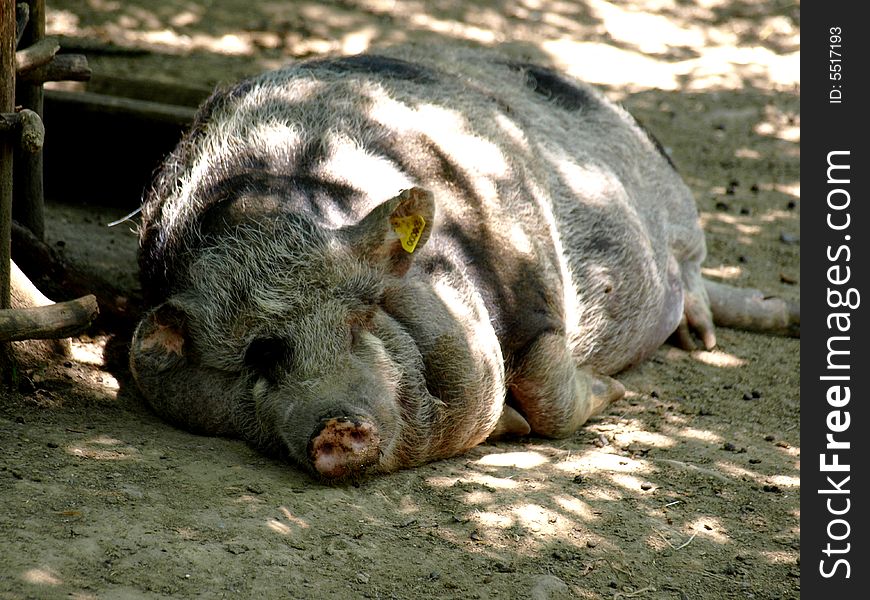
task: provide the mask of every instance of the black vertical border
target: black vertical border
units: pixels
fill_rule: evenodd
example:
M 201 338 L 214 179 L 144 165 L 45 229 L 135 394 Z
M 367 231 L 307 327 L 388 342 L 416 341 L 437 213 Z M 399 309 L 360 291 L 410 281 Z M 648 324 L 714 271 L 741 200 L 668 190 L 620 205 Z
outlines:
M 868 198 L 870 130 L 865 113 L 870 110 L 870 48 L 870 21 L 863 16 L 865 3 L 846 0 L 804 3 L 801 54 L 802 131 L 801 178 L 801 302 L 802 306 L 801 349 L 801 592 L 803 597 L 843 600 L 869 597 L 870 557 L 867 523 L 870 454 L 867 382 L 870 378 L 870 355 L 866 313 L 870 308 L 870 289 L 866 286 L 870 229 Z M 846 293 L 850 287 L 858 291 L 861 300 L 855 308 L 830 306 L 829 289 Z M 828 182 L 829 152 L 845 152 L 831 157 L 839 164 L 849 164 L 848 184 Z M 838 408 L 829 404 L 827 395 L 831 385 L 849 386 L 850 402 Z M 850 364 L 850 369 L 829 370 L 829 339 L 833 336 L 848 336 L 848 340 L 837 340 L 831 346 L 850 353 L 836 355 L 838 364 Z M 832 211 L 827 195 L 837 188 L 848 192 L 848 207 Z M 849 472 L 824 472 L 821 467 L 821 454 L 830 465 L 836 452 L 840 464 L 849 464 Z M 847 333 L 828 326 L 831 313 L 848 313 L 848 319 L 840 319 L 839 325 L 850 324 Z M 825 449 L 829 432 L 837 442 L 849 442 L 849 449 Z M 828 417 L 836 428 L 843 428 L 846 410 L 849 414 L 849 427 L 843 432 L 831 433 Z M 833 193 L 833 204 L 844 205 L 847 196 L 840 192 Z M 828 216 L 835 225 L 843 225 L 848 212 L 849 226 L 839 231 L 829 226 Z M 848 381 L 822 380 L 825 375 L 848 375 Z M 835 286 L 829 276 L 843 279 L 849 266 L 849 281 Z M 840 27 L 841 48 L 832 47 L 832 37 Z M 831 171 L 834 179 L 844 179 L 845 169 Z M 849 510 L 841 515 L 832 515 L 826 502 L 830 499 L 833 511 Z M 826 493 L 838 486 L 849 493 Z M 825 554 L 829 544 L 831 549 L 849 552 Z M 839 558 L 848 562 L 848 576 L 845 563 L 835 564 Z M 832 102 L 841 93 L 841 102 Z M 838 80 L 831 73 L 842 73 Z M 828 270 L 838 264 L 839 271 Z

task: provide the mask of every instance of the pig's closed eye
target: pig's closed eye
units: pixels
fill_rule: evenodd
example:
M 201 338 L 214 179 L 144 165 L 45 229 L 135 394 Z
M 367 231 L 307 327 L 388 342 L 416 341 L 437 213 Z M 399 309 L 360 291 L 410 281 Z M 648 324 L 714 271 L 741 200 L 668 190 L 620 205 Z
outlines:
M 376 306 L 382 303 L 383 297 L 383 291 L 380 289 L 370 289 L 372 290 L 367 290 L 362 294 L 360 299 L 368 306 Z
M 254 339 L 249 345 L 244 356 L 244 362 L 246 366 L 261 375 L 273 379 L 277 376 L 278 369 L 291 361 L 293 355 L 292 348 L 288 341 L 274 336 Z

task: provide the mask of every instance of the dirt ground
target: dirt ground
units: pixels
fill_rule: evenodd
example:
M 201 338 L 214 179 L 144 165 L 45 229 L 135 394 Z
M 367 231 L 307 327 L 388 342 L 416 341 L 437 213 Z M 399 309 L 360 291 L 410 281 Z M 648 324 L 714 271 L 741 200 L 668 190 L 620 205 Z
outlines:
M 20 374 L 19 390 L 0 394 L 0 598 L 294 598 L 613 599 L 673 600 L 734 598 L 781 599 L 799 598 L 800 341 L 721 329 L 717 351 L 688 353 L 666 345 L 646 364 L 620 375 L 628 396 L 567 440 L 528 439 L 481 446 L 462 456 L 347 487 L 323 487 L 288 465 L 260 455 L 239 441 L 193 436 L 163 423 L 144 406 L 124 368 L 125 332 L 105 332 L 75 339 L 70 360 L 35 365 Z M 351 52 L 407 39 L 495 46 L 561 67 L 605 87 L 658 136 L 695 193 L 708 237 L 707 276 L 799 299 L 800 163 L 799 4 L 750 0 L 495 0 L 271 2 L 236 0 L 49 0 L 48 29 L 70 45 L 89 49 L 93 71 L 211 86 L 295 58 L 330 51 Z M 137 204 L 135 196 L 105 208 L 83 198 L 48 206 L 48 240 L 96 276 L 135 288 L 135 236 L 129 225 L 104 227 Z

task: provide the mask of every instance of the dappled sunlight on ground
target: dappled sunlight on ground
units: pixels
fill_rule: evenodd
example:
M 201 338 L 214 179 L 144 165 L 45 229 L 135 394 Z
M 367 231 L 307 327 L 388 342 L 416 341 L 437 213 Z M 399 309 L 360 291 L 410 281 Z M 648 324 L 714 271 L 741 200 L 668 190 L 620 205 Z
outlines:
M 73 456 L 97 460 L 116 461 L 134 460 L 138 458 L 140 453 L 138 449 L 126 444 L 122 441 L 106 435 L 100 436 L 72 444 L 66 447 L 66 451 Z
M 796 199 L 800 199 L 800 182 L 798 181 L 793 183 L 776 183 L 771 185 L 770 188 L 775 191 L 792 196 Z
M 796 143 L 800 143 L 800 120 L 799 116 L 792 113 L 783 111 L 779 107 L 769 105 L 765 107 L 764 114 L 764 120 L 757 124 L 754 129 L 755 133 L 764 136 L 770 136 L 787 142 Z
M 42 568 L 34 568 L 26 571 L 22 576 L 23 580 L 28 583 L 53 586 L 61 585 L 63 582 L 52 569 Z
M 278 508 L 282 515 L 278 518 L 271 519 L 266 523 L 270 530 L 283 535 L 291 535 L 302 529 L 308 529 L 310 526 L 306 520 L 292 514 L 288 508 L 282 506 Z
M 717 518 L 709 516 L 704 516 L 686 524 L 683 528 L 685 533 L 692 535 L 698 535 L 711 541 L 721 544 L 733 542 L 722 524 Z
M 583 522 L 592 522 L 598 519 L 600 514 L 593 510 L 588 503 L 573 496 L 560 495 L 556 495 L 552 498 L 560 508 L 574 515 Z
M 71 357 L 75 360 L 81 363 L 96 366 L 104 366 L 104 361 L 103 356 L 105 349 L 105 339 L 101 339 L 90 341 L 85 341 L 78 338 L 71 340 Z
M 736 368 L 746 365 L 746 360 L 720 350 L 714 350 L 712 351 L 698 351 L 692 352 L 692 357 L 698 361 L 711 366 L 723 368 Z
M 667 360 L 682 361 L 690 359 L 709 366 L 721 368 L 736 368 L 744 366 L 748 363 L 745 358 L 735 355 L 718 348 L 709 351 L 701 350 L 687 351 L 679 348 L 671 347 L 666 350 Z M 727 280 L 736 278 L 740 275 L 739 268 L 721 268 L 719 269 L 705 269 L 705 275 Z
M 645 542 L 657 551 L 684 549 L 690 544 L 729 544 L 734 543 L 726 525 L 712 512 L 707 512 L 681 490 L 684 486 L 674 482 L 684 478 L 705 480 L 711 477 L 721 485 L 752 485 L 796 489 L 799 484 L 799 475 L 769 475 L 728 460 L 705 466 L 661 458 L 650 459 L 630 456 L 620 449 L 643 448 L 642 453 L 665 451 L 683 444 L 698 444 L 710 448 L 721 448 L 724 441 L 720 434 L 702 428 L 658 425 L 659 431 L 646 431 L 646 422 L 623 418 L 611 438 L 613 446 L 578 451 L 563 449 L 545 442 L 535 442 L 527 450 L 478 448 L 472 452 L 480 457 L 465 463 L 469 469 L 458 475 L 427 477 L 426 484 L 442 490 L 466 490 L 457 497 L 465 508 L 464 514 L 477 527 L 470 538 L 478 543 L 500 544 L 509 539 L 523 541 L 524 552 L 534 553 L 557 540 L 578 548 L 597 535 L 606 537 L 609 505 L 634 498 L 653 532 Z M 558 479 L 574 476 L 575 492 L 566 494 Z M 607 431 L 612 428 L 601 422 L 595 429 Z M 535 497 L 534 502 L 516 500 Z M 455 533 L 446 536 L 456 542 Z
M 659 433 L 641 430 L 632 430 L 635 425 L 628 421 L 625 428 L 614 435 L 614 441 L 621 446 L 628 446 L 634 443 L 642 445 L 646 447 L 665 448 L 672 447 L 676 442 L 670 437 Z
M 727 461 L 720 461 L 716 463 L 716 468 L 729 475 L 736 478 L 742 478 L 745 480 L 750 480 L 760 485 L 774 485 L 783 488 L 790 488 L 796 490 L 800 487 L 800 480 L 798 476 L 788 475 L 765 475 Z
M 273 64 L 281 57 L 296 57 L 333 51 L 356 54 L 374 45 L 397 43 L 407 39 L 444 38 L 489 46 L 504 44 L 534 47 L 571 72 L 594 83 L 633 89 L 738 89 L 747 83 L 795 87 L 799 82 L 799 29 L 787 14 L 773 12 L 762 2 L 745 2 L 745 14 L 725 16 L 728 6 L 697 1 L 688 6 L 676 0 L 630 3 L 589 0 L 576 1 L 520 0 L 481 5 L 450 0 L 433 5 L 413 0 L 365 0 L 298 4 L 291 9 L 275 3 L 228 2 L 214 3 L 192 0 L 181 4 L 167 0 L 118 2 L 90 1 L 88 12 L 77 11 L 75 1 L 50 3 L 47 28 L 51 34 L 90 38 L 169 55 L 205 52 L 232 57 L 256 57 Z
M 792 549 L 743 544 L 751 532 L 786 540 L 799 534 L 796 513 L 785 530 L 755 516 L 767 501 L 786 502 L 799 488 L 799 474 L 792 458 L 799 450 L 788 444 L 773 446 L 792 466 L 778 470 L 752 444 L 753 435 L 724 430 L 663 390 L 664 399 L 629 384 L 628 396 L 569 440 L 528 440 L 479 446 L 463 456 L 344 488 L 319 486 L 287 464 L 257 458 L 244 445 L 175 432 L 169 439 L 135 433 L 128 422 L 116 431 L 105 426 L 89 434 L 70 432 L 75 441 L 60 446 L 79 465 L 112 463 L 112 471 L 93 474 L 109 487 L 92 489 L 91 479 L 76 480 L 83 466 L 63 468 L 59 477 L 82 490 L 73 504 L 75 541 L 95 535 L 96 526 L 121 506 L 142 521 L 149 541 L 138 545 L 119 539 L 120 552 L 113 568 L 132 575 L 142 560 L 172 571 L 179 580 L 203 583 L 205 575 L 189 565 L 219 565 L 230 574 L 239 570 L 220 561 L 266 564 L 276 560 L 313 581 L 349 580 L 356 591 L 403 576 L 435 587 L 428 594 L 437 598 L 442 578 L 460 587 L 456 597 L 472 597 L 464 580 L 458 581 L 430 561 L 452 561 L 465 572 L 516 578 L 541 563 L 571 585 L 576 597 L 615 580 L 641 591 L 652 576 L 637 560 L 657 564 L 668 573 L 686 573 L 698 580 L 726 581 L 720 557 L 738 553 L 758 568 L 791 568 L 798 554 Z M 664 367 L 700 369 L 709 374 L 734 373 L 734 367 L 695 362 L 691 354 L 671 349 L 684 358 L 670 361 L 668 349 L 657 353 Z M 30 565 L 27 585 L 65 586 L 68 568 L 56 568 L 57 560 L 37 569 Z M 726 458 L 711 460 L 730 440 L 736 448 Z M 738 520 L 726 509 L 736 502 L 748 516 Z M 174 557 L 159 552 L 160 547 L 173 547 Z M 385 563 L 384 552 L 402 565 Z M 165 515 L 155 524 L 154 511 Z
M 678 431 L 677 435 L 689 439 L 705 442 L 711 444 L 718 444 L 722 442 L 722 438 L 717 434 L 710 431 L 687 427 Z
M 476 464 L 483 466 L 506 467 L 516 467 L 524 469 L 534 468 L 549 462 L 547 457 L 537 452 L 508 452 L 506 453 L 495 453 L 487 455 L 476 461 Z
M 26 367 L 20 375 L 26 386 L 35 388 L 30 400 L 35 404 L 46 408 L 58 407 L 69 401 L 71 396 L 88 397 L 92 400 L 108 405 L 117 404 L 117 397 L 121 384 L 114 374 L 106 369 L 104 357 L 108 336 L 101 335 L 94 337 L 84 336 L 70 341 L 68 359 L 46 363 L 36 367 Z
M 789 564 L 787 565 L 795 564 L 799 559 L 799 552 L 795 551 L 765 551 L 760 554 L 764 557 L 764 559 L 773 564 Z
M 741 276 L 742 270 L 740 267 L 731 265 L 720 265 L 717 267 L 702 267 L 702 273 L 704 276 L 718 280 L 727 280 L 731 279 L 736 280 Z

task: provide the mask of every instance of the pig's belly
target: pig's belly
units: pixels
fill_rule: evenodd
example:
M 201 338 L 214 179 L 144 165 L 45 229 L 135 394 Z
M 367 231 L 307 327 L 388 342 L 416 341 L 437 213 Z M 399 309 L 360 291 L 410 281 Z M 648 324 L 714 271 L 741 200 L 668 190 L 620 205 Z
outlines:
M 684 311 L 684 290 L 679 267 L 675 259 L 670 256 L 665 273 L 646 272 L 618 273 L 613 277 L 622 277 L 620 282 L 611 284 L 611 292 L 603 293 L 599 286 L 592 286 L 592 294 L 580 292 L 579 321 L 574 340 L 574 353 L 579 363 L 606 374 L 613 374 L 641 362 L 659 348 L 678 327 Z

